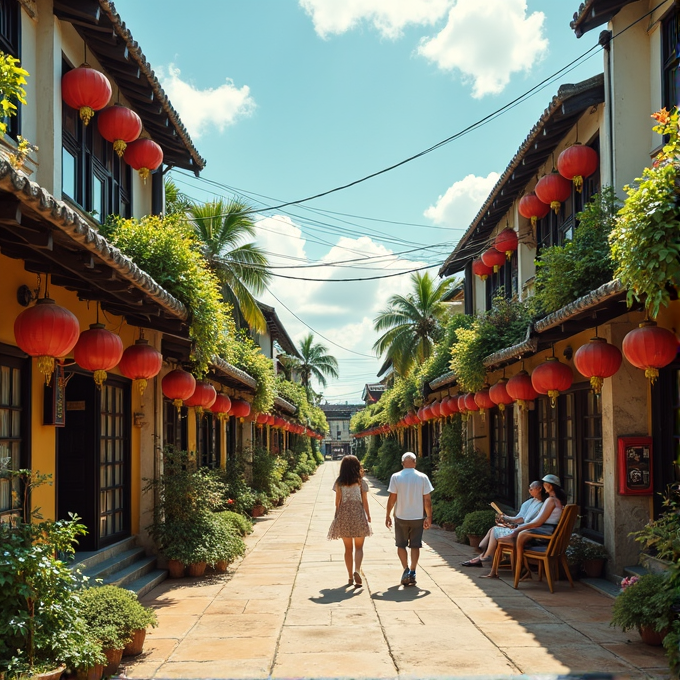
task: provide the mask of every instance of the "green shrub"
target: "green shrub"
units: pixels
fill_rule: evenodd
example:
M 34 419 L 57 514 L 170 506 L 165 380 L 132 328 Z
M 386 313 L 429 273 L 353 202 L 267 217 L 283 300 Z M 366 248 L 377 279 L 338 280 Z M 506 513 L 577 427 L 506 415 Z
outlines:
M 494 510 L 488 509 L 472 511 L 466 515 L 460 525 L 456 527 L 456 533 L 459 541 L 465 541 L 469 535 L 480 536 L 484 536 L 495 524 L 495 520 L 496 514 Z
M 255 497 L 254 492 L 245 481 L 243 464 L 241 460 L 231 458 L 226 461 L 225 469 L 217 471 L 225 487 L 225 507 L 243 515 L 249 515 L 252 508 L 255 503 Z M 233 501 L 230 505 L 229 500 Z
M 366 453 L 362 460 L 362 463 L 365 469 L 372 472 L 378 462 L 378 452 L 380 445 L 380 438 L 375 436 L 368 438 L 368 444 L 366 449 Z
M 451 500 L 437 500 L 432 502 L 433 521 L 437 524 L 441 526 L 445 524 L 456 524 L 456 509 Z
M 675 599 L 675 591 L 670 587 L 670 583 L 666 575 L 650 573 L 643 576 L 636 582 L 623 590 L 615 599 L 613 607 L 611 625 L 621 627 L 624 632 L 630 629 L 637 629 L 643 626 L 653 628 L 657 633 L 670 626 L 674 619 L 674 614 L 670 608 Z
M 614 264 L 609 243 L 609 236 L 614 226 L 618 209 L 620 205 L 611 187 L 605 187 L 600 195 L 594 195 L 581 212 L 577 215 L 578 225 L 574 232 L 573 239 L 563 244 L 546 248 L 542 250 L 536 262 L 535 299 L 538 310 L 544 314 L 548 314 L 564 306 L 604 284 L 612 280 L 614 273 Z
M 210 549 L 206 557 L 205 561 L 212 565 L 219 561 L 233 562 L 236 558 L 245 554 L 246 547 L 241 534 L 241 527 L 235 526 L 235 522 L 234 517 L 240 517 L 231 512 L 214 513 L 211 522 L 214 526 L 208 537 L 211 539 Z
M 220 514 L 224 521 L 230 524 L 238 535 L 244 537 L 249 534 L 252 533 L 253 529 L 252 521 L 250 519 L 239 513 L 230 511 L 222 511 Z
M 283 481 L 288 487 L 291 491 L 294 490 L 299 490 L 302 486 L 302 480 L 299 475 L 293 472 L 289 471 L 285 474 Z
M 378 451 L 378 458 L 377 463 L 372 469 L 373 474 L 379 479 L 384 482 L 388 482 L 392 474 L 402 469 L 401 460 L 401 456 L 405 450 L 396 439 L 389 437 L 384 437 Z

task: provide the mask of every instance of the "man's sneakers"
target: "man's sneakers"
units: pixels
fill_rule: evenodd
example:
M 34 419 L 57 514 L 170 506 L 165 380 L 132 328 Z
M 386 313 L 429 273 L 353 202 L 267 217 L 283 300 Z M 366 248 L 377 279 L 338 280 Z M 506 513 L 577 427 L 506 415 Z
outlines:
M 403 586 L 416 585 L 416 575 L 415 571 L 411 571 L 407 567 L 402 574 L 401 583 Z

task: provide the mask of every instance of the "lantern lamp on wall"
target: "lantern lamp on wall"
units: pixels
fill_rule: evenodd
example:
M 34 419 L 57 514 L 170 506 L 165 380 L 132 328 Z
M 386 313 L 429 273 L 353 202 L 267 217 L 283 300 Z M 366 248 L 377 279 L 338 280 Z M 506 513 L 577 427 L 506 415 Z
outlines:
M 573 374 L 571 368 L 565 364 L 561 363 L 556 357 L 548 357 L 546 361 L 538 366 L 533 372 L 531 376 L 532 384 L 535 390 L 540 394 L 547 394 L 550 399 L 551 406 L 555 409 L 557 397 L 563 392 L 571 387 L 573 380 Z
M 518 210 L 523 217 L 530 220 L 533 227 L 535 227 L 538 220 L 547 216 L 550 210 L 550 205 L 543 202 L 538 198 L 534 192 L 529 192 L 520 199 Z
M 520 372 L 513 376 L 507 381 L 506 390 L 509 396 L 516 401 L 521 409 L 526 408 L 528 402 L 533 401 L 538 395 L 532 384 L 531 376 L 525 370 L 521 370 Z
M 188 407 L 194 407 L 197 414 L 201 416 L 205 410 L 209 410 L 215 402 L 217 397 L 217 393 L 214 387 L 210 382 L 203 380 L 198 380 L 196 384 L 193 394 L 184 401 L 184 405 Z
M 482 254 L 481 258 L 483 263 L 487 266 L 493 268 L 493 272 L 496 273 L 499 271 L 500 267 L 504 265 L 506 259 L 504 254 L 495 249 L 497 248 L 491 247 Z
M 486 265 L 480 257 L 472 261 L 472 270 L 473 274 L 479 277 L 484 282 L 493 272 L 493 267 Z
M 558 158 L 557 163 L 558 172 L 566 179 L 573 182 L 574 186 L 578 192 L 582 191 L 583 183 L 584 179 L 594 174 L 599 166 L 599 158 L 597 152 L 590 147 L 577 143 L 562 151 Z
M 518 235 L 516 231 L 509 227 L 507 227 L 500 232 L 499 232 L 494 241 L 494 248 L 500 252 L 505 253 L 507 260 L 511 259 L 513 253 L 517 251 L 518 245 Z
M 232 402 L 231 415 L 241 420 L 241 423 L 248 415 L 249 417 L 251 411 L 251 407 L 250 403 L 244 400 L 240 399 L 233 399 Z
M 108 330 L 100 323 L 90 324 L 90 329 L 81 333 L 78 341 L 74 348 L 74 359 L 79 366 L 94 373 L 94 380 L 99 390 L 107 378 L 107 372 L 117 366 L 123 356 L 123 343 L 119 336 Z
M 465 394 L 465 408 L 468 413 L 475 412 L 480 410 L 479 406 L 475 400 L 475 396 L 473 393 Z
M 535 189 L 535 193 L 539 200 L 548 205 L 557 214 L 559 211 L 562 203 L 569 199 L 571 195 L 572 187 L 572 183 L 560 175 L 557 171 L 553 171 L 540 179 L 536 185 Z
M 493 408 L 496 404 L 490 399 L 489 389 L 485 387 L 481 390 L 475 393 L 474 398 L 475 402 L 479 408 L 481 414 L 483 419 L 485 418 L 485 414 L 487 409 Z
M 162 391 L 165 397 L 171 400 L 179 413 L 180 409 L 184 403 L 184 401 L 192 396 L 196 386 L 196 380 L 193 375 L 178 367 L 164 376 L 162 380 Z
M 604 380 L 614 375 L 620 368 L 622 361 L 621 351 L 616 346 L 609 344 L 604 338 L 596 337 L 577 349 L 573 358 L 575 368 L 585 377 L 589 379 L 594 393 L 600 394 Z
M 231 408 L 231 400 L 229 396 L 222 393 L 218 393 L 214 402 L 210 409 L 211 412 L 217 415 L 220 420 L 222 420 L 228 415 Z
M 148 344 L 146 339 L 140 338 L 131 346 L 125 349 L 119 363 L 119 369 L 122 374 L 128 378 L 136 382 L 140 395 L 143 395 L 147 385 L 147 381 L 158 375 L 162 367 L 162 354 Z
M 130 142 L 127 146 L 124 152 L 124 159 L 127 164 L 137 171 L 145 184 L 148 176 L 162 164 L 163 160 L 163 150 L 158 144 L 150 139 L 144 138 Z
M 101 111 L 97 119 L 97 123 L 99 131 L 106 140 L 113 143 L 113 147 L 119 157 L 123 157 L 127 144 L 137 140 L 142 131 L 142 122 L 139 116 L 133 110 L 117 104 Z
M 507 405 L 513 404 L 514 400 L 508 393 L 507 388 L 508 379 L 504 378 L 500 378 L 489 390 L 489 396 L 492 402 L 497 405 L 500 411 L 503 412 Z
M 38 300 L 35 305 L 21 312 L 14 322 L 14 334 L 16 342 L 19 348 L 31 357 L 37 357 L 38 370 L 45 376 L 45 382 L 49 385 L 55 366 L 55 359 L 63 357 L 70 353 L 78 341 L 80 329 L 78 320 L 72 312 L 58 305 L 50 298 L 46 297 Z
M 107 106 L 112 96 L 112 89 L 108 79 L 100 72 L 92 68 L 87 64 L 83 64 L 79 67 L 72 69 L 63 76 L 61 81 L 62 97 L 65 103 L 71 108 L 78 109 L 81 120 L 87 126 L 96 111 L 100 110 Z
M 667 329 L 658 327 L 654 321 L 643 321 L 638 328 L 631 331 L 625 336 L 622 345 L 623 354 L 630 363 L 637 368 L 645 370 L 645 375 L 653 384 L 659 374 L 659 369 L 665 367 L 675 359 L 678 349 L 678 340 L 674 333 Z

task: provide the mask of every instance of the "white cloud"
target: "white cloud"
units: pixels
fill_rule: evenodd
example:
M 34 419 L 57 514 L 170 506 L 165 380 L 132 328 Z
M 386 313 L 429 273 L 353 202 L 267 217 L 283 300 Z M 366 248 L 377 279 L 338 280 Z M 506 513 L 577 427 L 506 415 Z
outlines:
M 341 34 L 355 28 L 363 21 L 373 25 L 383 37 L 394 39 L 400 36 L 404 28 L 410 24 L 424 25 L 432 24 L 442 17 L 451 5 L 452 0 L 299 0 L 300 6 L 311 16 L 316 33 L 324 38 L 332 34 Z
M 168 73 L 158 73 L 165 91 L 173 105 L 179 113 L 184 124 L 192 136 L 199 137 L 210 127 L 214 126 L 221 132 L 226 127 L 234 124 L 237 119 L 251 114 L 256 105 L 250 94 L 250 89 L 246 84 L 240 88 L 235 86 L 232 80 L 227 78 L 223 84 L 215 88 L 199 89 L 193 84 L 182 79 L 180 70 L 172 64 L 168 67 Z
M 424 216 L 436 224 L 453 228 L 467 229 L 500 177 L 495 171 L 484 177 L 476 176 L 471 174 L 450 186 L 443 195 L 439 196 L 437 202 L 425 210 Z
M 528 13 L 526 0 L 458 0 L 450 10 L 446 26 L 434 37 L 422 39 L 418 52 L 443 70 L 450 71 L 458 68 L 464 79 L 473 82 L 473 97 L 479 98 L 487 94 L 498 94 L 506 87 L 513 73 L 528 70 L 546 54 L 548 42 L 543 33 L 545 16 L 542 12 Z

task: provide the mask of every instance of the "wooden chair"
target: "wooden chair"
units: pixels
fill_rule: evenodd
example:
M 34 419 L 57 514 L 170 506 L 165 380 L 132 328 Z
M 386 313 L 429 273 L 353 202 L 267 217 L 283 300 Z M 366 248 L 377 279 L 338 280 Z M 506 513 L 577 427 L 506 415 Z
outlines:
M 576 521 L 578 506 L 571 504 L 564 507 L 558 524 L 553 534 L 549 536 L 531 533 L 531 529 L 524 533 L 531 538 L 549 539 L 547 543 L 531 546 L 524 550 L 522 563 L 515 559 L 515 571 L 514 588 L 518 587 L 523 567 L 530 571 L 529 566 L 530 561 L 537 562 L 539 568 L 538 575 L 541 582 L 544 570 L 551 594 L 554 593 L 553 575 L 557 581 L 559 573 L 559 565 L 561 564 L 573 589 L 573 581 L 570 573 L 566 557 L 566 550 Z
M 502 538 L 498 540 L 496 552 L 494 554 L 493 565 L 492 569 L 496 574 L 500 568 L 507 568 L 500 566 L 502 561 L 505 556 L 508 556 L 510 561 L 510 569 L 513 574 L 515 570 L 515 541 L 509 542 L 503 542 Z

